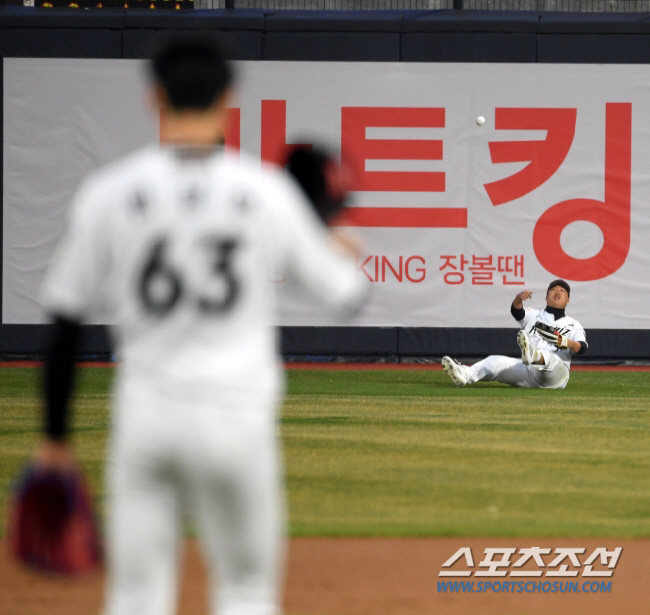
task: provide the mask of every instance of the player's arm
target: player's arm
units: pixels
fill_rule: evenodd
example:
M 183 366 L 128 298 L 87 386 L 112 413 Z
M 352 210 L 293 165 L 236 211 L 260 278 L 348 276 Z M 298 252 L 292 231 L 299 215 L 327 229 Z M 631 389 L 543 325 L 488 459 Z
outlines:
M 297 186 L 286 177 L 281 176 L 276 178 L 279 191 L 276 201 L 284 205 L 275 209 L 279 220 L 276 220 L 277 235 L 283 248 L 284 256 L 283 260 L 288 274 L 295 279 L 323 304 L 333 310 L 343 315 L 348 315 L 360 307 L 368 294 L 369 286 L 357 272 L 356 259 L 359 252 L 359 241 L 356 237 L 337 228 L 328 227 L 318 218 L 313 209 Z
M 305 288 L 322 303 L 342 315 L 348 317 L 358 310 L 364 302 L 371 288 L 357 272 L 356 261 L 359 254 L 359 242 L 354 235 L 350 235 L 339 229 L 322 228 L 318 229 L 308 223 L 296 227 L 296 232 L 291 239 L 295 252 L 289 258 L 290 268 L 292 276 L 298 279 Z
M 54 319 L 49 331 L 43 374 L 44 415 L 44 439 L 36 452 L 36 460 L 44 465 L 69 467 L 75 464 L 72 450 L 66 439 L 69 429 L 71 397 L 74 385 L 74 354 L 80 331 L 80 323 L 84 314 L 88 314 L 93 303 L 101 294 L 98 286 L 107 278 L 106 240 L 108 225 L 95 206 L 106 193 L 103 187 L 86 181 L 77 192 L 71 207 L 65 231 L 56 249 L 41 289 L 41 301 L 45 309 Z
M 574 329 L 570 332 L 571 338 L 562 336 L 566 341 L 566 348 L 570 349 L 572 353 L 580 355 L 585 353 L 588 347 L 586 339 L 586 334 L 580 323 L 574 320 Z
M 587 349 L 586 343 L 569 339 L 567 342 L 567 346 L 573 353 L 578 354 L 583 354 Z
M 574 345 L 571 350 L 577 354 L 584 354 L 587 350 L 588 346 L 585 329 L 576 321 L 572 340 L 578 347 L 576 350 Z
M 517 294 L 511 305 L 511 313 L 517 321 L 522 321 L 525 317 L 525 311 L 523 307 L 523 302 L 528 299 L 532 298 L 532 291 L 525 290 Z
M 43 380 L 44 406 L 44 440 L 37 450 L 35 458 L 38 463 L 45 466 L 62 468 L 73 467 L 76 463 L 72 450 L 67 441 L 70 418 L 70 402 L 74 385 L 75 366 L 74 355 L 80 332 L 80 325 L 76 321 L 56 315 L 50 329 L 50 338 L 46 353 L 42 376 Z
M 26 564 L 40 571 L 59 575 L 76 575 L 91 572 L 101 563 L 101 541 L 92 504 L 93 499 L 71 446 L 66 440 L 69 416 L 69 402 L 73 386 L 75 344 L 79 334 L 79 324 L 62 317 L 56 317 L 50 331 L 43 374 L 45 401 L 45 437 L 38 447 L 32 461 L 28 463 L 17 482 L 10 528 L 13 555 Z M 64 501 L 59 503 L 59 496 L 64 496 Z

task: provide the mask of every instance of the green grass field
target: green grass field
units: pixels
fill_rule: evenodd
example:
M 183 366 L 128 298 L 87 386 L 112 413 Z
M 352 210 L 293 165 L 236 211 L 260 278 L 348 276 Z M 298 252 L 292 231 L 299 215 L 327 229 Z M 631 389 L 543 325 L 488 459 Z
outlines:
M 416 370 L 383 371 L 325 370 L 288 372 L 288 396 L 282 412 L 282 429 L 292 535 L 637 536 L 650 536 L 650 372 L 574 372 L 565 391 L 521 390 L 490 382 L 456 390 L 442 371 Z M 0 373 L 0 489 L 5 490 L 38 439 L 40 416 L 37 370 L 25 368 L 1 368 Z M 102 495 L 101 475 L 108 416 L 109 389 L 112 369 L 82 369 L 76 406 L 75 441 L 94 488 Z

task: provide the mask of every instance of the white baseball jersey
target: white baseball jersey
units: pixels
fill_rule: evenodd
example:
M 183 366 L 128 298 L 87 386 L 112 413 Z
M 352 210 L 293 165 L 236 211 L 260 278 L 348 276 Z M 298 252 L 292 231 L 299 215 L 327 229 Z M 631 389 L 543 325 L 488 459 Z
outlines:
M 274 281 L 279 274 L 295 278 L 326 304 L 341 310 L 358 302 L 364 288 L 353 259 L 327 246 L 327 233 L 297 186 L 282 172 L 223 149 L 202 156 L 195 150 L 152 145 L 93 174 L 79 190 L 71 211 L 68 230 L 57 251 L 43 288 L 42 299 L 47 310 L 70 318 L 95 321 L 103 318 L 113 325 L 124 375 L 181 398 L 227 392 L 246 397 L 266 396 L 279 392 L 274 329 Z
M 109 576 L 106 615 L 170 615 L 174 612 L 180 511 L 188 506 L 199 528 L 213 583 L 212 613 L 270 615 L 276 610 L 283 516 L 282 495 L 275 441 L 275 414 L 280 386 L 274 330 L 274 282 L 280 274 L 297 280 L 325 303 L 340 310 L 357 303 L 364 295 L 363 279 L 357 275 L 355 259 L 341 254 L 327 245 L 327 233 L 298 187 L 282 172 L 227 152 L 151 146 L 91 176 L 79 191 L 71 211 L 68 230 L 57 251 L 42 292 L 47 310 L 74 319 L 105 319 L 113 325 L 122 364 L 116 386 L 107 473 Z
M 525 330 L 533 344 L 539 349 L 555 352 L 565 365 L 570 368 L 572 352 L 569 348 L 559 348 L 545 341 L 536 331 L 534 327 L 535 323 L 540 321 L 550 325 L 558 329 L 562 335 L 573 341 L 586 343 L 586 334 L 584 329 L 578 321 L 568 316 L 564 316 L 556 320 L 554 315 L 544 309 L 539 310 L 527 307 L 526 306 L 524 319 L 519 322 L 520 328 Z

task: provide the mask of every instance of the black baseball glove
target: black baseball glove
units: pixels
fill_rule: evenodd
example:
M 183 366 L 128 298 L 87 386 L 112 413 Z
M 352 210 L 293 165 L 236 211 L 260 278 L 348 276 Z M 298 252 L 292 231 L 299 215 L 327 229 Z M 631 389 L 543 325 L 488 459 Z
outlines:
M 17 480 L 10 500 L 8 536 L 11 553 L 19 560 L 31 567 L 44 572 L 66 575 L 79 575 L 93 571 L 101 564 L 102 556 L 101 543 L 89 490 L 82 476 L 77 472 L 43 468 L 31 464 L 26 466 Z
M 353 189 L 354 179 L 354 173 L 350 165 L 341 160 L 337 160 L 333 155 L 321 148 L 304 146 L 297 146 L 289 150 L 286 158 L 285 165 L 288 171 L 302 187 L 320 218 L 326 223 L 334 216 L 340 212 L 346 203 L 349 191 Z
M 568 338 L 560 333 L 558 329 L 550 325 L 540 321 L 535 322 L 535 329 L 538 335 L 548 343 L 554 345 L 559 348 L 568 348 Z

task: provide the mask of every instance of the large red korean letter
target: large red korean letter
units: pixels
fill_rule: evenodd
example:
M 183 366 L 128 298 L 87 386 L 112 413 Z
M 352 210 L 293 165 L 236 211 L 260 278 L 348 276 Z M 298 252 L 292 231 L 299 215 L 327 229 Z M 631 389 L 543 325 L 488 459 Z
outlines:
M 359 163 L 359 191 L 427 192 L 445 192 L 445 172 L 413 171 L 365 171 L 365 160 L 443 160 L 443 140 L 390 139 L 366 139 L 366 131 L 367 127 L 440 128 L 445 127 L 445 108 L 355 107 L 342 107 L 341 126 L 342 150 L 353 156 Z
M 538 220 L 533 235 L 534 250 L 539 261 L 553 275 L 573 280 L 584 281 L 601 279 L 614 273 L 623 265 L 628 255 L 630 244 L 631 172 L 631 141 L 632 103 L 607 103 L 606 109 L 605 152 L 605 177 L 604 200 L 588 199 L 573 199 L 561 202 L 548 209 Z M 576 221 L 588 221 L 598 226 L 603 233 L 604 243 L 599 253 L 589 258 L 581 259 L 569 256 L 561 246 L 561 235 L 564 228 Z
M 531 192 L 540 186 L 554 174 L 566 158 L 574 138 L 577 113 L 577 109 L 563 108 L 496 108 L 495 113 L 495 128 L 501 130 L 546 130 L 547 134 L 545 140 L 525 141 L 509 141 L 489 142 L 492 163 L 529 162 L 526 166 L 518 172 L 503 179 L 484 185 L 492 204 L 496 206 L 519 198 Z

